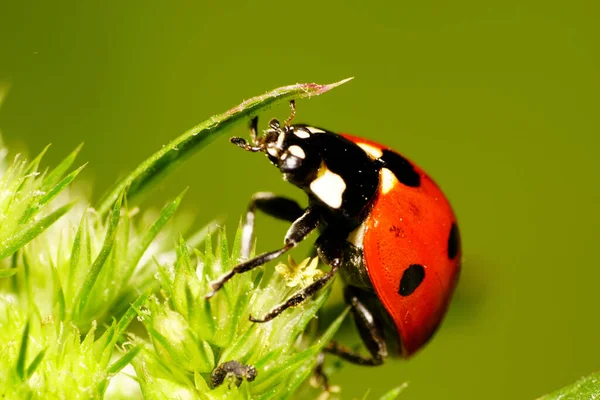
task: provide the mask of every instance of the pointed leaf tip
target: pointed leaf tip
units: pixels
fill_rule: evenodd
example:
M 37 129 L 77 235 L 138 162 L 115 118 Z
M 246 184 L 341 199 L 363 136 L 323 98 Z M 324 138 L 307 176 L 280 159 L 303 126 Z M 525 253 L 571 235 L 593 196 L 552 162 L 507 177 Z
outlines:
M 394 400 L 398 399 L 400 395 L 408 386 L 408 382 L 404 382 L 403 384 L 391 390 L 383 395 L 379 400 Z
M 354 79 L 354 77 L 350 77 L 330 84 L 320 86 L 322 87 L 322 88 L 320 92 L 317 94 L 320 94 L 335 88 L 344 84 Z

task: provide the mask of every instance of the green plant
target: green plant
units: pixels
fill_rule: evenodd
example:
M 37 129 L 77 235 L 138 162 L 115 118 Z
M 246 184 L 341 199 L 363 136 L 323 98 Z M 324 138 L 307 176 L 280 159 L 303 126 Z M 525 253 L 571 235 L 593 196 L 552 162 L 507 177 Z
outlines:
M 541 397 L 537 400 L 582 400 L 595 399 L 600 396 L 600 371 L 580 379 L 574 383 Z
M 112 189 L 95 208 L 84 207 L 70 186 L 83 167 L 73 168 L 79 147 L 52 170 L 41 170 L 42 158 L 47 149 L 28 163 L 18 155 L 10 165 L 2 158 L 0 168 L 0 396 L 4 398 L 191 398 L 206 399 L 229 398 L 289 398 L 303 384 L 304 393 L 319 394 L 320 390 L 306 385 L 322 347 L 330 340 L 346 314 L 347 309 L 320 335 L 314 328 L 314 316 L 329 294 L 328 287 L 312 300 L 266 324 L 251 323 L 246 316 L 251 313 L 260 315 L 297 289 L 310 283 L 318 273 L 314 263 L 305 262 L 293 268 L 278 265 L 278 273 L 264 275 L 258 271 L 235 277 L 210 303 L 204 299 L 209 281 L 238 262 L 240 249 L 239 231 L 230 247 L 224 231 L 217 229 L 214 223 L 183 239 L 172 223 L 184 193 L 177 196 L 158 213 L 141 213 L 127 203 L 137 199 L 150 185 L 234 123 L 254 114 L 276 102 L 321 94 L 343 82 L 330 85 L 300 84 L 281 88 L 254 98 L 193 128 L 150 157 Z M 258 372 L 240 382 L 234 377 L 226 377 L 221 385 L 211 384 L 211 374 L 219 365 L 232 360 L 255 367 Z M 145 330 L 132 323 L 137 318 Z
M 161 286 L 164 291 L 164 302 L 153 296 L 147 304 L 147 308 L 141 312 L 152 346 L 141 344 L 144 353 L 133 362 L 144 393 L 151 398 L 169 397 L 162 382 L 167 379 L 171 384 L 168 390 L 176 389 L 178 393 L 186 393 L 186 398 L 217 399 L 229 396 L 248 398 L 289 398 L 313 371 L 317 356 L 336 331 L 347 311 L 340 315 L 322 336 L 303 334 L 328 295 L 330 290 L 324 290 L 303 307 L 298 307 L 268 323 L 256 324 L 248 320 L 248 314 L 261 315 L 288 296 L 293 289 L 286 285 L 287 281 L 282 275 L 276 274 L 268 277 L 257 271 L 236 278 L 212 301 L 206 301 L 203 296 L 209 292 L 208 282 L 235 265 L 240 255 L 240 229 L 230 252 L 225 232 L 218 233 L 217 247 L 213 253 L 211 238 L 207 238 L 204 252 L 191 252 L 185 242 L 180 242 L 174 266 L 159 265 Z M 214 391 L 210 390 L 210 374 L 218 365 L 231 360 L 254 366 L 259 372 L 250 386 L 246 381 L 238 388 L 230 382 L 222 385 Z
M 53 169 L 40 168 L 46 149 L 29 162 L 18 156 L 7 162 L 7 149 L 0 143 L 0 397 L 8 399 L 171 398 L 200 399 L 289 398 L 296 392 L 307 396 L 338 397 L 336 393 L 326 394 L 306 383 L 322 347 L 331 338 L 347 313 L 347 309 L 322 333 L 317 333 L 313 318 L 330 293 L 328 287 L 312 300 L 266 324 L 250 324 L 247 314 L 261 315 L 299 287 L 309 284 L 319 273 L 313 261 L 276 265 L 274 275 L 263 275 L 259 270 L 237 276 L 209 302 L 204 300 L 208 282 L 237 262 L 240 250 L 239 230 L 230 246 L 226 234 L 213 223 L 183 239 L 173 223 L 184 192 L 175 197 L 159 212 L 141 212 L 127 203 L 136 200 L 153 183 L 232 125 L 276 102 L 321 94 L 345 81 L 330 85 L 292 85 L 251 99 L 196 126 L 153 155 L 109 191 L 96 208 L 88 208 L 70 186 L 84 166 L 73 168 L 80 146 Z M 598 372 L 539 399 L 589 399 L 600 395 Z M 258 372 L 251 382 L 228 377 L 215 388 L 211 383 L 211 374 L 217 366 L 232 360 L 255 367 Z M 383 396 L 382 400 L 396 399 L 406 383 Z M 0 86 L 0 103 L 5 94 Z

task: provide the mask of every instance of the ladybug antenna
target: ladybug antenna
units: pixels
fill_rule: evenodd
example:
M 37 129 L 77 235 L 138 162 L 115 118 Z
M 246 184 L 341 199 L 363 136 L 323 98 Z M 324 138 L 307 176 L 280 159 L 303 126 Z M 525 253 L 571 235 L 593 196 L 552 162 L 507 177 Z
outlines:
M 284 125 L 285 127 L 289 127 L 294 118 L 296 113 L 295 100 L 291 99 L 293 100 L 290 100 L 291 113 L 289 117 L 285 120 Z

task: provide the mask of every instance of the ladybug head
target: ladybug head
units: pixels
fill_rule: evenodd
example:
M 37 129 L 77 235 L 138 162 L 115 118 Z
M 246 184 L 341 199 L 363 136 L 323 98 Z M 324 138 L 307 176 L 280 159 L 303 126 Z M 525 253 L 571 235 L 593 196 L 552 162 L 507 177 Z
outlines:
M 242 138 L 234 137 L 230 139 L 232 143 L 250 152 L 264 152 L 273 165 L 279 168 L 286 180 L 300 187 L 307 187 L 316 175 L 321 164 L 321 156 L 311 140 L 311 133 L 304 125 L 289 125 L 294 115 L 294 108 L 292 102 L 292 116 L 285 121 L 283 127 L 277 119 L 272 119 L 269 123 L 269 128 L 259 137 L 257 133 L 257 117 L 253 118 L 250 126 L 251 134 L 251 144 Z

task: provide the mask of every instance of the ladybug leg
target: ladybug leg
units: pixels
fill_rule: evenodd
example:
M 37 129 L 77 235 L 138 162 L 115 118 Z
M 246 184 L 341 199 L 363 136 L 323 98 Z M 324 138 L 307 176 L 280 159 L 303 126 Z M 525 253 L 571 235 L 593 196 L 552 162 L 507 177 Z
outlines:
M 267 322 L 278 316 L 280 314 L 287 309 L 291 307 L 295 307 L 314 295 L 328 283 L 335 275 L 339 267 L 336 266 L 331 268 L 329 272 L 292 296 L 287 300 L 274 308 L 261 318 L 255 318 L 250 315 L 249 319 L 253 322 L 261 322 L 259 323 Z
M 330 234 L 326 230 L 317 240 L 315 246 L 320 257 L 324 262 L 332 267 L 329 272 L 292 296 L 284 302 L 274 308 L 261 318 L 256 318 L 250 315 L 250 320 L 254 322 L 268 322 L 290 307 L 295 307 L 314 295 L 328 283 L 335 275 L 342 264 L 342 248 L 339 244 L 337 237 Z
M 373 315 L 359 299 L 358 294 L 358 290 L 348 286 L 345 290 L 345 294 L 346 302 L 351 305 L 354 319 L 361 337 L 371 356 L 371 357 L 365 357 L 335 342 L 331 342 L 325 347 L 324 351 L 338 356 L 343 359 L 356 364 L 370 366 L 375 366 L 383 363 L 388 354 L 387 349 L 382 330 Z
M 256 146 L 259 144 L 258 141 L 258 117 L 256 116 L 251 119 L 249 126 L 251 142 L 252 142 L 252 145 Z
M 293 222 L 302 216 L 304 210 L 296 201 L 268 192 L 258 192 L 253 195 L 247 210 L 242 230 L 241 247 L 241 255 L 243 259 L 248 259 L 252 245 L 256 211 L 257 209 L 268 215 L 278 219 Z
M 328 392 L 330 388 L 328 378 L 324 371 L 323 367 L 325 358 L 324 357 L 326 353 L 322 352 L 318 355 L 313 377 L 311 380 L 312 384 L 314 378 L 315 386 L 320 385 L 325 392 Z
M 209 299 L 229 280 L 237 274 L 246 272 L 264 264 L 280 256 L 294 247 L 308 236 L 318 225 L 321 219 L 321 215 L 317 208 L 310 207 L 305 210 L 303 215 L 295 221 L 289 229 L 284 240 L 284 246 L 279 249 L 261 254 L 249 260 L 242 262 L 229 271 L 210 283 L 212 291 L 204 297 Z

